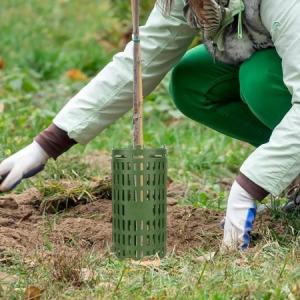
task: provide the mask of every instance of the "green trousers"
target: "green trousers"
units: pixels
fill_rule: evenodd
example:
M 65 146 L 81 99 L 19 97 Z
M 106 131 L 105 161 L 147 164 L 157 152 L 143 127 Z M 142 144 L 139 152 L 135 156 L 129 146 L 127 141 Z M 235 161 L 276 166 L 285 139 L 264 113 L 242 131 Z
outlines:
M 188 117 L 226 135 L 249 143 L 256 147 L 269 141 L 272 131 L 279 123 L 291 107 L 291 96 L 283 81 L 281 60 L 275 49 L 269 49 L 256 52 L 253 56 L 242 64 L 239 68 L 214 61 L 204 46 L 200 45 L 187 52 L 183 58 L 173 70 L 170 86 L 170 92 L 178 109 Z

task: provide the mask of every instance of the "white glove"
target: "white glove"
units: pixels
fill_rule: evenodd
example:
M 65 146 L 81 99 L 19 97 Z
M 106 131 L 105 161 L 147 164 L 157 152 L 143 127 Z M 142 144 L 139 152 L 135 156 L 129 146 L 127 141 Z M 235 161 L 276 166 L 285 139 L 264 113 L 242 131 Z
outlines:
M 45 151 L 41 147 L 38 143 L 34 141 L 34 142 L 13 155 L 4 160 L 0 165 L 0 192 L 5 192 L 11 190 L 17 186 L 22 180 L 22 179 L 31 177 L 43 170 L 47 161 L 49 157 Z
M 228 249 L 235 249 L 244 250 L 248 248 L 250 243 L 250 234 L 253 228 L 253 224 L 256 216 L 256 205 L 255 201 L 252 196 L 248 193 L 235 181 L 231 189 L 229 196 L 225 221 L 224 228 L 223 248 Z

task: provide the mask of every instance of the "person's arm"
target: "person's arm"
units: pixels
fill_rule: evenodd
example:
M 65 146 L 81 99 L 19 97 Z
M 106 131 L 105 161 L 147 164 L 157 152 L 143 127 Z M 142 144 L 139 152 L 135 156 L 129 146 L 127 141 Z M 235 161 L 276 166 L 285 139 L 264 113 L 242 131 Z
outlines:
M 0 164 L 0 191 L 5 191 L 11 189 L 24 177 L 32 174 L 30 165 L 35 171 L 37 165 L 44 165 L 48 159 L 40 159 L 40 150 L 46 152 L 49 157 L 56 158 L 77 142 L 83 144 L 87 143 L 108 126 L 118 119 L 132 107 L 133 66 L 132 53 L 132 42 L 130 42 L 124 51 L 115 55 L 113 59 L 94 79 L 66 104 L 54 120 L 52 125 L 35 139 L 32 153 L 22 150 L 11 157 Z M 165 75 L 177 62 L 185 52 L 190 44 L 196 32 L 188 26 L 183 16 L 184 0 L 175 0 L 170 15 L 164 15 L 157 4 L 151 13 L 145 26 L 142 26 L 140 31 L 143 75 L 144 95 L 148 94 L 155 88 Z M 29 155 L 34 159 L 29 166 L 24 164 Z M 41 149 L 34 146 L 39 145 Z M 7 163 L 9 159 L 9 168 Z
M 85 144 L 95 137 L 101 131 L 114 122 L 130 109 L 132 105 L 133 67 L 133 45 L 131 41 L 127 46 L 124 51 L 115 55 L 112 61 L 84 88 L 64 107 L 54 120 L 54 124 L 61 129 L 67 132 L 69 137 L 80 143 Z M 188 26 L 183 16 L 183 0 L 176 0 L 170 15 L 163 15 L 160 7 L 156 5 L 150 15 L 146 25 L 141 27 L 140 32 L 144 95 L 148 95 L 159 83 L 168 71 L 172 68 L 185 52 L 190 44 L 196 32 Z

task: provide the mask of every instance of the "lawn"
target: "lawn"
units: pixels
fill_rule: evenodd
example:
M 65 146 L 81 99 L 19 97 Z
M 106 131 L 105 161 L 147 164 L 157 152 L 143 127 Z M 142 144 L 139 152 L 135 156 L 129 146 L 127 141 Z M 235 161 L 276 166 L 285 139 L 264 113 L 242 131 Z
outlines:
M 110 250 L 109 238 L 110 232 L 109 168 L 110 152 L 115 147 L 123 147 L 131 144 L 131 117 L 130 113 L 108 128 L 86 146 L 77 145 L 56 161 L 51 161 L 44 171 L 34 178 L 23 182 L 14 193 L 3 195 L 0 199 L 0 270 L 0 299 L 23 299 L 26 288 L 33 286 L 43 291 L 41 299 L 296 299 L 300 299 L 300 257 L 297 218 L 284 216 L 275 205 L 259 218 L 255 234 L 255 246 L 244 253 L 221 254 L 217 251 L 223 231 L 217 226 L 223 215 L 229 188 L 242 162 L 253 149 L 251 146 L 224 136 L 187 119 L 177 111 L 168 94 L 168 75 L 161 84 L 145 101 L 145 143 L 154 147 L 165 145 L 168 150 L 170 187 L 169 194 L 169 228 L 170 242 L 167 258 L 137 264 L 131 261 L 119 261 Z M 26 145 L 42 130 L 47 127 L 60 108 L 103 67 L 124 45 L 130 29 L 130 13 L 124 0 L 72 0 L 40 1 L 2 0 L 0 6 L 0 26 L 1 30 L 0 47 L 0 161 Z M 49 208 L 48 203 L 59 201 L 65 205 L 53 212 Z M 152 1 L 144 1 L 144 20 Z

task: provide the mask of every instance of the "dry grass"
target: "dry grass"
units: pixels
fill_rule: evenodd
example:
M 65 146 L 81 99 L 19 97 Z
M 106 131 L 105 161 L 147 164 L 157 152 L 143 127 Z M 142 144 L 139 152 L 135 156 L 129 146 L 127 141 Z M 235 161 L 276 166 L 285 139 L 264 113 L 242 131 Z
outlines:
M 51 271 L 50 279 L 55 281 L 69 285 L 72 285 L 76 287 L 80 287 L 84 282 L 84 278 L 82 272 L 86 264 L 82 250 L 74 251 L 70 252 L 70 250 L 68 249 L 59 248 L 58 250 L 54 251 L 50 260 L 49 268 Z

